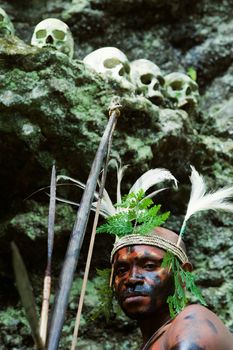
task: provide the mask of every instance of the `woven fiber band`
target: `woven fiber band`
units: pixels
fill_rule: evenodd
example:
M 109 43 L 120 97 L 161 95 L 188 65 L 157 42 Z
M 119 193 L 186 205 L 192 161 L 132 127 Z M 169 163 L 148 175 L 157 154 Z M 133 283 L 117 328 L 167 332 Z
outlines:
M 188 262 L 189 260 L 186 254 L 183 249 L 178 246 L 174 243 L 168 240 L 157 235 L 142 235 L 132 234 L 122 238 L 115 242 L 111 254 L 111 264 L 113 261 L 113 257 L 116 252 L 120 249 L 127 246 L 134 245 L 148 245 L 157 247 L 163 249 L 172 253 L 183 263 Z

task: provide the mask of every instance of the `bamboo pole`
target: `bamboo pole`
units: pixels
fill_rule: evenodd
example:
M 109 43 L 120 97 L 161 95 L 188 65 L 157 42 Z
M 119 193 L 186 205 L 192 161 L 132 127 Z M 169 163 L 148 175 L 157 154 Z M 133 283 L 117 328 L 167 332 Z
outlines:
M 68 246 L 65 259 L 59 281 L 59 287 L 56 295 L 49 334 L 48 345 L 47 350 L 57 350 L 63 325 L 68 302 L 69 294 L 71 287 L 81 248 L 84 237 L 91 206 L 93 199 L 98 177 L 99 175 L 106 152 L 112 130 L 115 126 L 120 113 L 119 108 L 119 103 L 115 102 L 115 104 L 111 106 L 109 120 L 102 137 L 92 166 L 82 198 Z

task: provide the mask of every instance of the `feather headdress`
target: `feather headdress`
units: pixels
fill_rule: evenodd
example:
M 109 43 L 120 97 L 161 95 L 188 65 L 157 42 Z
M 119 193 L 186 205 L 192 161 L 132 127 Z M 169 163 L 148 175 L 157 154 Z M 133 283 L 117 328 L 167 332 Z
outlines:
M 155 168 L 157 169 L 152 169 L 144 173 L 133 185 L 129 191 L 129 194 L 136 193 L 140 191 L 146 192 L 152 187 L 164 181 L 173 181 L 176 188 L 178 180 L 173 176 L 169 170 L 162 168 Z M 107 191 L 104 189 L 103 197 L 101 203 L 100 214 L 106 218 L 115 215 L 121 211 L 125 211 L 128 209 L 120 207 L 122 202 L 121 189 L 121 183 L 124 173 L 128 166 L 126 165 L 122 166 L 120 160 L 116 161 L 117 175 L 117 202 L 115 207 Z M 57 181 L 64 180 L 73 182 L 78 187 L 83 189 L 85 188 L 85 184 L 73 178 L 63 175 L 57 176 Z M 168 188 L 161 188 L 145 196 L 145 198 L 152 198 L 158 193 Z M 99 193 L 95 192 L 93 197 L 97 200 L 92 203 L 92 207 L 91 209 L 95 211 L 97 203 Z M 58 201 L 66 202 L 66 203 L 74 205 L 80 205 L 76 203 L 62 198 L 57 198 Z
M 152 169 L 143 174 L 134 184 L 131 188 L 129 192 L 129 193 L 134 192 L 139 192 L 137 191 L 142 190 L 145 192 L 151 187 L 157 184 L 166 180 L 170 180 L 174 181 L 175 187 L 177 187 L 177 180 L 167 169 L 159 168 L 155 168 L 157 169 Z
M 190 218 L 190 217 L 198 212 L 208 210 L 220 210 L 229 212 L 233 212 L 233 203 L 228 201 L 229 198 L 233 196 L 233 186 L 229 187 L 224 187 L 214 192 L 207 192 L 206 185 L 203 176 L 200 175 L 192 165 L 190 170 L 192 170 L 190 178 L 191 184 L 192 185 L 191 190 L 190 198 L 188 204 L 186 213 L 180 232 L 180 237 L 177 243 L 179 245 L 180 241 L 184 234 L 187 222 Z
M 166 188 L 160 189 L 148 194 L 145 193 L 153 186 L 166 180 L 174 181 L 175 186 L 177 186 L 177 180 L 168 170 L 159 168 L 157 169 L 152 169 L 143 174 L 134 184 L 127 195 L 121 198 L 119 182 L 117 186 L 117 200 L 115 214 L 108 217 L 106 223 L 101 226 L 97 229 L 97 233 L 107 233 L 115 235 L 116 242 L 121 237 L 127 236 L 131 234 L 136 234 L 143 235 L 149 233 L 154 227 L 162 225 L 166 221 L 169 216 L 169 211 L 159 215 L 160 205 L 154 205 L 154 204 L 151 198 L 155 196 L 158 192 L 165 190 Z M 118 165 L 118 182 L 121 181 L 124 170 L 121 166 Z

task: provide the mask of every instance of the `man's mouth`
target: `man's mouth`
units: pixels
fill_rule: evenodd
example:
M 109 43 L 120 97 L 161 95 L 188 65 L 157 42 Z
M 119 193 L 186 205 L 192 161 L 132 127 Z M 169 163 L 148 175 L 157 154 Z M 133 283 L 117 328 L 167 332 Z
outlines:
M 123 299 L 122 297 L 123 301 L 129 300 L 127 301 L 132 300 L 140 299 L 140 298 L 148 296 L 147 294 L 140 292 L 126 292 L 125 294 L 124 292 Z

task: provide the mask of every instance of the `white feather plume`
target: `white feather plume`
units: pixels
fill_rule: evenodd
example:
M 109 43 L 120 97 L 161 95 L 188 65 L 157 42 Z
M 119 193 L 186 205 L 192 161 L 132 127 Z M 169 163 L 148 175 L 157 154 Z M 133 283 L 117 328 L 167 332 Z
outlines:
M 203 178 L 196 170 L 192 165 L 191 167 L 192 171 L 191 173 L 190 180 L 192 185 L 190 197 L 185 218 L 180 231 L 180 236 L 177 244 L 179 245 L 182 236 L 183 236 L 187 222 L 191 216 L 198 212 L 208 210 L 221 210 L 231 212 L 233 212 L 233 202 L 229 202 L 227 199 L 233 196 L 233 187 L 225 187 L 216 191 L 217 192 L 212 192 L 206 193 L 206 186 Z
M 177 186 L 177 180 L 171 173 L 171 172 L 165 169 L 161 168 L 155 168 L 157 169 L 152 169 L 143 174 L 134 184 L 130 189 L 130 193 L 133 192 L 137 192 L 141 189 L 145 192 L 151 187 L 154 185 L 166 180 L 170 180 L 174 181 L 175 185 L 176 188 Z
M 104 217 L 111 216 L 109 215 L 113 215 L 117 212 L 106 190 L 104 189 L 100 207 L 100 214 Z M 74 183 L 80 188 L 85 189 L 86 185 L 80 181 L 68 176 L 63 175 L 59 175 L 58 177 L 57 175 L 57 182 L 60 180 L 66 180 L 70 181 Z M 79 204 L 65 199 L 59 198 L 57 198 L 57 200 L 73 205 L 79 206 Z M 96 209 L 97 201 L 92 203 L 92 205 L 91 210 L 95 211 Z M 94 194 L 94 198 L 98 200 L 99 194 L 95 190 Z
M 117 170 L 117 189 L 116 193 L 117 197 L 117 204 L 121 204 L 122 200 L 121 191 L 121 184 L 124 174 L 127 169 L 129 165 L 127 164 L 123 166 L 122 163 L 121 159 L 119 155 L 115 155 L 115 156 L 116 157 L 111 160 L 114 164 Z
M 199 211 L 210 210 L 221 210 L 226 211 L 233 212 L 233 203 L 226 200 L 233 196 L 233 187 L 225 187 L 216 191 L 217 192 L 212 192 L 206 193 L 206 186 L 203 178 L 196 170 L 193 166 L 191 166 L 192 172 L 190 178 L 192 186 L 190 198 L 185 218 L 185 222 L 194 214 Z
M 156 184 L 166 180 L 173 180 L 177 188 L 177 181 L 175 177 L 168 170 L 160 168 L 156 169 L 152 169 L 143 174 L 135 183 L 131 188 L 129 193 L 133 192 L 137 192 L 141 189 L 145 192 L 151 187 Z M 108 194 L 108 192 L 104 189 L 100 207 L 100 213 L 104 218 L 114 215 L 120 211 L 124 211 L 128 209 L 124 208 L 115 208 L 111 199 Z M 123 177 L 124 173 L 128 166 L 129 165 L 122 166 L 119 160 L 115 162 L 117 170 L 117 204 L 121 204 L 121 193 L 120 189 L 121 181 Z M 57 182 L 61 180 L 70 181 L 80 188 L 85 189 L 86 185 L 82 182 L 68 176 L 63 175 L 59 175 L 57 178 Z M 96 210 L 97 202 L 99 194 L 95 191 L 94 195 L 95 201 L 92 202 L 91 210 Z M 166 189 L 167 188 L 162 188 L 151 193 L 147 195 L 148 198 L 152 198 L 158 193 Z M 57 197 L 57 200 L 73 205 L 80 205 L 71 201 Z
M 72 205 L 78 207 L 80 206 L 80 203 L 74 202 L 61 197 L 57 197 L 56 195 L 56 201 Z M 109 213 L 107 213 L 103 210 L 100 207 L 100 213 L 104 218 L 105 216 L 105 218 L 109 216 Z M 97 202 L 93 202 L 91 208 L 92 211 L 96 211 L 96 206 Z
M 116 214 L 116 209 L 113 204 L 109 196 L 108 192 L 107 192 L 104 188 L 103 195 L 100 205 L 100 214 L 105 217 L 111 216 Z M 95 209 L 97 206 L 97 201 L 92 203 L 92 205 Z
M 73 178 L 69 176 L 63 175 L 58 175 L 56 179 L 57 182 L 61 180 L 69 181 L 72 182 L 78 187 L 82 189 L 85 189 L 86 185 L 87 184 L 85 184 L 80 181 Z M 94 195 L 95 196 L 93 197 L 98 198 L 98 194 L 95 190 Z

